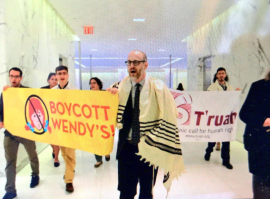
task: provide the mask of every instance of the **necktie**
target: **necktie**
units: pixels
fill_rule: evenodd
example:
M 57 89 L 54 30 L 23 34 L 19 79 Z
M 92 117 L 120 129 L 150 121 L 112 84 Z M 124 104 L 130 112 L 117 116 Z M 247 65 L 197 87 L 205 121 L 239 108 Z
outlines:
M 140 86 L 142 86 L 138 83 L 134 86 L 136 86 L 135 96 L 134 105 L 133 114 L 132 131 L 132 142 L 135 146 L 136 145 L 139 143 L 140 139 L 140 129 L 139 118 L 140 112 L 139 107 L 140 91 Z

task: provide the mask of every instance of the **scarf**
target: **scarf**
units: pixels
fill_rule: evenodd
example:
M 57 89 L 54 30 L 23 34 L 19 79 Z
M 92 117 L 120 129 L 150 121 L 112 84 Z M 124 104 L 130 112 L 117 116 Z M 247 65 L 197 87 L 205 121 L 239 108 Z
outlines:
M 149 162 L 149 164 L 164 170 L 164 177 L 163 184 L 168 194 L 173 179 L 178 178 L 184 170 L 183 159 L 176 119 L 178 115 L 175 103 L 173 97 L 167 87 L 161 80 L 150 77 L 146 75 L 145 82 L 140 94 L 140 100 L 139 104 L 140 108 L 140 114 L 139 118 L 140 124 L 140 132 L 143 134 L 138 145 L 139 151 L 137 155 L 141 156 L 141 160 L 145 159 L 145 162 Z M 117 128 L 120 129 L 123 127 L 122 118 L 132 86 L 130 77 L 129 76 L 120 82 L 118 90 L 119 90 L 119 104 L 117 118 Z M 112 86 L 117 88 L 117 85 Z

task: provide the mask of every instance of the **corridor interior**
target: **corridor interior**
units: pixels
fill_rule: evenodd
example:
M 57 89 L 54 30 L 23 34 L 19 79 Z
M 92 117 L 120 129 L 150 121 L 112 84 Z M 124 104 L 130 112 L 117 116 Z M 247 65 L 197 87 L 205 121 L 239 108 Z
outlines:
M 213 199 L 252 198 L 252 183 L 251 185 L 252 175 L 248 172 L 247 154 L 242 143 L 234 140 L 231 144 L 230 155 L 231 153 L 231 162 L 234 167 L 231 171 L 221 165 L 222 161 L 220 155 L 220 151 L 214 151 L 209 162 L 204 161 L 204 153 L 207 143 L 182 143 L 184 161 L 186 170 L 179 179 L 173 181 L 168 197 L 168 199 Z M 70 194 L 65 191 L 65 184 L 63 178 L 65 166 L 62 158 L 60 154 L 60 167 L 56 168 L 53 166 L 52 151 L 50 145 L 39 154 L 40 166 L 40 185 L 33 189 L 29 189 L 31 170 L 29 164 L 18 172 L 16 182 L 18 198 L 21 199 L 115 199 L 119 198 L 119 193 L 117 190 L 117 162 L 115 158 L 117 139 L 118 135 L 116 133 L 113 152 L 111 154 L 111 160 L 107 162 L 103 159 L 104 164 L 100 167 L 96 169 L 94 168 L 95 160 L 94 154 L 78 150 L 76 152 L 76 158 L 77 162 L 74 183 L 74 193 Z M 166 191 L 162 184 L 163 176 L 163 172 L 159 170 L 157 181 L 154 190 L 154 199 L 166 199 Z M 5 162 L 3 145 L 0 145 L 0 182 L 1 186 L 0 193 L 1 198 L 5 193 L 4 187 L 6 180 L 4 173 Z M 3 136 L 0 136 L 1 142 L 3 142 Z

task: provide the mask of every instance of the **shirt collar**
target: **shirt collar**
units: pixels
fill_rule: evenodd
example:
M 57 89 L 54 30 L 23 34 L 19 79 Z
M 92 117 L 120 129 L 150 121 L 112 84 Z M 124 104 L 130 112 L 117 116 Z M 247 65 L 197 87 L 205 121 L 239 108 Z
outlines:
M 216 83 L 221 86 L 222 86 L 217 79 L 216 82 L 214 83 Z M 225 85 L 228 86 L 228 82 L 225 81 L 224 85 L 225 87 Z
M 143 86 L 145 82 L 145 79 L 141 80 L 143 81 L 137 82 L 142 86 Z M 133 86 L 134 88 L 137 83 L 132 80 L 131 79 L 132 86 Z
M 59 83 L 58 85 L 59 90 L 60 89 L 64 89 L 68 86 L 69 82 L 67 82 L 67 84 L 62 88 L 61 88 Z

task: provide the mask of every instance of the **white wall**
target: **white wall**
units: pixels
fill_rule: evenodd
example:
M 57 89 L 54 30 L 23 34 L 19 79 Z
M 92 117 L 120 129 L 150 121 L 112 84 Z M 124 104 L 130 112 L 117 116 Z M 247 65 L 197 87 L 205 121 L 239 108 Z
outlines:
M 8 84 L 8 75 L 6 71 L 13 67 L 18 67 L 22 69 L 23 73 L 23 79 L 22 84 L 26 86 L 37 88 L 47 85 L 47 77 L 50 72 L 54 72 L 56 67 L 59 65 L 59 54 L 67 58 L 70 76 L 70 82 L 75 86 L 75 73 L 74 62 L 75 46 L 72 38 L 73 32 L 56 11 L 46 0 L 0 0 L 0 91 L 4 85 Z M 18 171 L 26 164 L 28 163 L 28 158 L 26 153 L 22 146 L 21 146 L 18 153 L 18 159 L 17 161 Z M 37 143 L 37 151 L 40 152 L 49 144 Z M 5 166 L 3 155 L 1 152 L 0 157 L 1 165 Z M 0 142 L 2 139 L 3 134 L 1 130 L 1 137 Z
M 0 90 L 6 82 L 6 77 L 5 54 L 5 41 L 4 43 L 5 36 L 4 32 L 5 28 L 4 13 L 4 7 L 5 3 L 4 0 L 0 0 Z M 0 130 L 0 161 L 1 165 L 0 170 L 0 177 L 4 176 L 5 168 L 5 157 L 3 144 L 3 130 L 4 129 Z
M 5 9 L 4 11 L 5 4 L 4 0 L 0 0 L 0 90 L 6 83 L 6 73 L 5 56 L 5 30 L 6 24 L 4 19 Z
M 253 82 L 264 77 L 270 68 L 270 7 L 269 0 L 243 0 L 222 14 L 187 38 L 188 52 L 188 90 L 202 90 L 202 71 L 198 65 L 200 65 L 199 58 L 212 55 L 212 76 L 214 75 L 218 67 L 225 67 L 230 79 L 230 83 L 235 88 L 240 87 L 242 91 L 240 107 L 245 99 L 251 84 Z M 243 134 L 245 126 L 239 119 L 236 139 L 242 141 Z
M 6 53 L 5 51 L 6 59 L 6 65 L 8 69 L 12 67 L 20 67 L 23 71 L 24 75 L 23 84 L 29 86 L 38 88 L 47 84 L 46 80 L 49 73 L 54 71 L 55 67 L 59 65 L 59 54 L 60 54 L 67 58 L 70 72 L 70 80 L 72 84 L 75 84 L 74 56 L 75 52 L 74 42 L 72 40 L 73 31 L 69 27 L 62 19 L 50 4 L 45 0 L 5 0 L 5 19 L 6 26 L 5 35 Z

